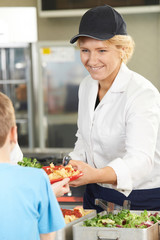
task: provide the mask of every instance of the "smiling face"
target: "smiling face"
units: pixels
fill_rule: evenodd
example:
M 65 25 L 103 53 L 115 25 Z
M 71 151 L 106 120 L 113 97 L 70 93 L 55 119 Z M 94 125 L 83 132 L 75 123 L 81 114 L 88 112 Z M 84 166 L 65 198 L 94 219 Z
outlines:
M 90 74 L 93 79 L 98 80 L 101 85 L 101 81 L 108 83 L 109 87 L 110 87 L 114 80 L 120 68 L 121 64 L 120 52 L 118 50 L 115 45 L 108 45 L 107 46 L 106 41 L 97 40 L 92 38 L 86 37 L 82 37 L 79 39 L 79 43 L 81 60 L 84 66 Z

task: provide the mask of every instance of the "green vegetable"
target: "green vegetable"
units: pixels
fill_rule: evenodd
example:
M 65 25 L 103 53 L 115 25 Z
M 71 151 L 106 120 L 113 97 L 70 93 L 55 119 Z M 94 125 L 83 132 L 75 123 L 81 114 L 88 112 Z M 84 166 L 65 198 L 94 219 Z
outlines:
M 127 228 L 146 228 L 151 226 L 159 220 L 160 220 L 160 215 L 158 214 L 159 213 L 151 214 L 145 210 L 139 215 L 135 213 L 132 213 L 128 210 L 124 210 L 126 209 L 122 210 L 116 214 L 114 214 L 110 213 L 102 216 L 101 217 L 98 213 L 97 216 L 91 219 L 84 221 L 83 226 L 100 227 L 109 227 L 116 228 L 114 227 Z
M 18 162 L 18 165 L 26 167 L 43 168 L 42 167 L 42 165 L 38 162 L 36 158 L 33 159 L 33 160 L 30 158 L 24 157 L 23 160 Z

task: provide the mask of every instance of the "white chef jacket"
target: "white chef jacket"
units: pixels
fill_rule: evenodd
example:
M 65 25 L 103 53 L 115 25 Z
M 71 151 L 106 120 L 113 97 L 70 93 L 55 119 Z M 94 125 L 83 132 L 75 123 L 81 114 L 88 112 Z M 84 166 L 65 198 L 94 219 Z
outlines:
M 134 189 L 148 189 L 160 187 L 160 132 L 159 128 L 160 124 L 160 96 L 158 91 L 152 84 L 152 83 L 140 75 L 128 69 L 126 65 L 122 63 L 120 70 L 112 85 L 108 91 L 95 109 L 95 104 L 98 91 L 98 81 L 91 78 L 91 76 L 87 76 L 80 85 L 79 92 L 78 126 L 77 139 L 74 150 L 70 154 L 72 159 L 84 161 L 90 165 L 97 168 L 102 168 L 108 166 L 113 168 L 117 176 L 117 185 L 115 186 L 108 184 L 99 184 L 105 187 L 113 188 L 127 195 Z

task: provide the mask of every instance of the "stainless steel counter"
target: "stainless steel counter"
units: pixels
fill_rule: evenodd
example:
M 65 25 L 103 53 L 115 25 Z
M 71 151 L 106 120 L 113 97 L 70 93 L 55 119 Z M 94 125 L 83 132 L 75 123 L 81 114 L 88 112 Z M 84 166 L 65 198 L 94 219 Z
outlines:
M 43 154 L 48 154 L 46 155 L 52 154 L 52 155 L 54 154 L 58 156 L 62 156 L 62 157 L 67 154 L 73 150 L 72 148 L 22 148 L 23 155 L 24 154 L 37 154 L 35 155 L 40 154 L 40 155 Z

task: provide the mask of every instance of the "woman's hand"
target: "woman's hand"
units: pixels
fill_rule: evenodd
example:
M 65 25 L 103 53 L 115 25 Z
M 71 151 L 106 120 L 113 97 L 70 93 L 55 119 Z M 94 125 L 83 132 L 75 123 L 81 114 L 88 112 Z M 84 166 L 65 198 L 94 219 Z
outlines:
M 72 187 L 76 187 L 87 184 L 91 183 L 95 183 L 97 180 L 96 175 L 97 177 L 97 171 L 98 173 L 99 169 L 94 168 L 87 164 L 87 163 L 80 161 L 75 160 L 71 160 L 70 159 L 69 164 L 71 164 L 73 168 L 77 170 L 82 171 L 83 174 L 84 175 L 79 178 L 75 180 L 70 182 L 69 185 Z
M 52 184 L 51 186 L 54 193 L 56 197 L 60 197 L 69 192 L 70 191 L 69 184 L 70 179 L 68 178 L 66 178 L 58 182 Z
M 73 187 L 77 187 L 83 185 L 94 183 L 103 183 L 116 185 L 117 183 L 117 177 L 115 172 L 112 167 L 107 166 L 103 168 L 97 169 L 99 168 L 94 168 L 87 164 L 87 163 L 77 160 L 71 160 L 70 159 L 69 164 L 71 164 L 73 168 L 77 170 L 82 171 L 83 174 L 84 175 L 75 180 L 70 182 L 69 185 L 69 186 Z

